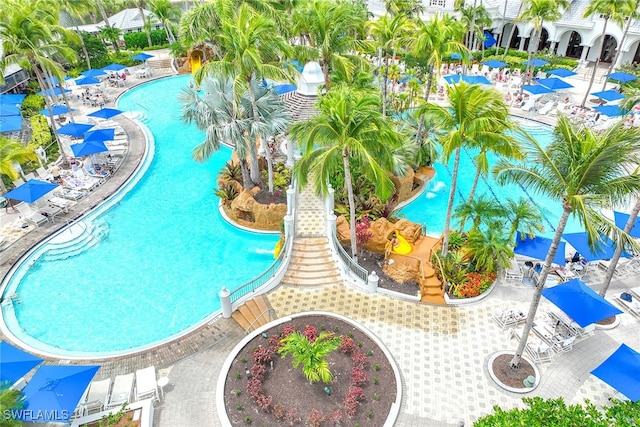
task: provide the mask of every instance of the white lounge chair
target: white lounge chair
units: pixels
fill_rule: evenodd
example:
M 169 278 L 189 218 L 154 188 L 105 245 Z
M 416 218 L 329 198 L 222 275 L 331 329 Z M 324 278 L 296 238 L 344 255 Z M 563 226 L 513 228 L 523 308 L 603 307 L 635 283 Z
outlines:
M 526 321 L 526 315 L 519 310 L 509 309 L 504 310 L 497 310 L 492 316 L 494 320 L 502 329 L 509 327 L 514 327 Z
M 109 409 L 119 407 L 126 403 L 130 403 L 133 391 L 134 379 L 134 373 L 116 376 L 114 382 L 110 397 L 105 409 Z
M 615 298 L 618 303 L 628 312 L 636 317 L 640 318 L 640 302 L 635 298 L 632 299 L 632 301 L 628 301 L 622 298 L 622 293 L 617 293 L 619 294 L 615 294 Z
M 99 412 L 104 410 L 107 402 L 109 401 L 111 385 L 111 378 L 107 378 L 100 381 L 92 381 L 89 387 L 89 390 L 86 399 L 83 403 L 85 413 L 89 414 L 94 411 Z
M 555 104 L 555 102 L 550 100 L 537 112 L 541 115 L 546 115 L 550 113 L 553 108 Z
M 156 371 L 154 365 L 146 368 L 137 370 L 136 373 L 136 400 L 139 401 L 145 399 L 153 398 L 154 400 L 159 401 L 159 396 L 156 375 Z
M 24 203 L 20 203 L 14 207 L 19 211 L 23 219 L 34 224 L 38 226 L 43 223 L 50 221 L 47 217 L 36 211 L 30 206 Z
M 511 264 L 505 271 L 505 280 L 510 281 L 522 281 L 523 277 L 523 273 L 522 269 L 515 258 L 511 260 Z

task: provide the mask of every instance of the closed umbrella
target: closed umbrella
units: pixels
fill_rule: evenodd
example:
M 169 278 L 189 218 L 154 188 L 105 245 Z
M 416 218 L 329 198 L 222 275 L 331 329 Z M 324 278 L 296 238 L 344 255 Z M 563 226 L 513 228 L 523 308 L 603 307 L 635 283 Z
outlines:
M 10 199 L 21 201 L 28 203 L 33 203 L 45 195 L 54 190 L 58 187 L 58 185 L 47 181 L 42 181 L 34 179 L 30 179 L 30 180 L 10 191 L 5 194 L 4 197 Z
M 619 348 L 597 367 L 591 373 L 614 388 L 632 401 L 637 403 L 640 399 L 640 354 L 625 344 L 621 344 Z
M 7 383 L 12 384 L 30 371 L 40 363 L 42 362 L 42 359 L 32 355 L 22 350 L 17 348 L 6 342 L 2 341 L 0 343 L 0 384 Z

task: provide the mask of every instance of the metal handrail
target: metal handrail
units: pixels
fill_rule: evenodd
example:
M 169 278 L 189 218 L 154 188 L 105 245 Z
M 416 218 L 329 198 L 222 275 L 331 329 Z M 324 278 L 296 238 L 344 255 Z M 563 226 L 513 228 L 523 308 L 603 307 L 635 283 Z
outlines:
M 265 316 L 265 314 L 268 314 L 268 321 L 270 322 L 276 318 L 275 311 L 273 308 L 268 308 L 255 318 L 245 330 L 245 334 L 250 332 L 254 329 L 253 327 L 256 322 Z
M 333 243 L 336 248 L 337 253 L 343 263 L 349 271 L 366 283 L 368 278 L 369 272 L 361 266 L 349 256 L 342 246 L 339 242 L 335 233 L 332 234 Z

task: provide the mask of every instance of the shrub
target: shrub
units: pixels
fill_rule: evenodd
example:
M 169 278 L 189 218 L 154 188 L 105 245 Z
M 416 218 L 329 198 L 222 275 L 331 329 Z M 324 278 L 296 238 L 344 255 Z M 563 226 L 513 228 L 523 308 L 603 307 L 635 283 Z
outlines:
M 225 180 L 229 180 L 242 181 L 242 174 L 241 169 L 239 164 L 236 164 L 229 160 L 220 170 L 218 173 L 218 177 Z
M 30 121 L 32 129 L 32 138 L 30 143 L 37 146 L 48 147 L 52 143 L 53 139 L 52 132 L 48 124 L 47 119 L 42 115 L 38 114 L 31 117 Z
M 308 420 L 308 425 L 312 426 L 313 427 L 320 427 L 325 420 L 326 419 L 324 415 L 318 410 L 314 408 L 314 409 L 311 410 L 307 420 Z
M 352 353 L 352 359 L 353 365 L 357 367 L 364 368 L 367 360 L 367 356 L 365 354 L 358 351 L 356 351 Z
M 298 414 L 297 408 L 293 407 L 287 411 L 286 418 L 287 420 L 290 425 L 298 424 L 301 422 L 301 418 Z
M 343 413 L 340 409 L 336 409 L 329 414 L 328 417 L 329 422 L 336 426 L 342 425 L 341 424 L 344 417 Z
M 354 340 L 351 338 L 343 335 L 341 338 L 340 351 L 341 351 L 346 354 L 352 354 L 355 350 L 356 348 Z
M 263 382 L 266 376 L 267 372 L 265 365 L 261 364 L 256 364 L 251 367 L 250 372 L 251 377 L 256 379 Z
M 344 400 L 344 407 L 347 415 L 352 416 L 356 416 L 357 408 L 360 402 L 364 397 L 364 393 L 361 387 L 353 386 L 353 385 L 349 387 L 349 388 Z
M 39 113 L 39 111 L 45 108 L 45 100 L 43 95 L 36 94 L 32 94 L 25 97 L 21 105 L 21 112 L 24 117 L 31 117 Z
M 127 33 L 123 34 L 123 38 L 128 49 L 136 49 L 134 48 L 142 49 L 148 47 L 148 41 L 147 37 L 146 32 L 135 32 L 131 33 Z M 156 46 L 158 45 L 162 45 L 167 43 L 167 35 L 165 29 L 160 29 L 156 30 L 151 30 L 150 33 L 152 45 Z
M 291 325 L 285 325 L 282 330 L 281 335 L 282 338 L 286 337 L 292 333 L 295 332 L 295 328 Z
M 272 415 L 273 413 L 275 419 L 279 421 L 283 420 L 285 418 L 286 412 L 286 411 L 283 405 L 279 404 L 275 404 L 272 408 Z
M 495 280 L 497 276 L 496 273 L 483 273 L 474 272 L 466 274 L 467 279 L 464 284 L 455 288 L 453 293 L 456 297 L 463 298 L 468 298 L 477 296 L 487 290 Z
M 365 372 L 362 368 L 358 367 L 354 367 L 351 374 L 350 381 L 353 385 L 361 386 L 365 384 L 367 381 L 367 377 Z
M 268 347 L 258 346 L 254 351 L 254 359 L 255 363 L 260 364 L 268 364 L 273 358 L 273 350 Z
M 263 391 L 262 382 L 259 380 L 252 378 L 247 383 L 247 391 L 250 397 L 255 400 L 256 399 L 261 395 L 263 395 Z
M 215 196 L 219 197 L 224 205 L 229 206 L 234 199 L 239 195 L 238 191 L 233 184 L 227 182 L 222 185 L 220 189 L 214 189 Z
M 313 326 L 309 325 L 305 325 L 305 330 L 304 328 L 303 334 L 308 340 L 308 341 L 312 343 L 317 339 L 318 335 L 317 329 Z
M 273 397 L 271 396 L 267 396 L 263 394 L 259 394 L 255 400 L 257 405 L 266 412 L 270 412 L 271 406 L 273 402 Z

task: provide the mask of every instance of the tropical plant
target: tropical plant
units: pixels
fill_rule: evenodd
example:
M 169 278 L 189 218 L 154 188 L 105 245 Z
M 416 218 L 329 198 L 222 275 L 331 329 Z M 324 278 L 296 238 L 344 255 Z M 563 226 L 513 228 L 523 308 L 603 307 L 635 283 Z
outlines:
M 91 3 L 83 0 L 57 0 L 57 3 L 60 8 L 65 11 L 73 18 L 82 18 L 88 13 L 91 8 Z M 91 64 L 89 55 L 79 28 L 76 23 L 75 30 L 78 35 L 78 39 L 80 43 L 81 50 L 87 65 L 87 69 L 91 69 Z
M 639 17 L 640 0 L 635 0 L 627 5 L 632 8 L 622 13 L 626 13 L 625 21 L 626 21 L 622 36 L 617 46 L 624 46 L 630 27 L 632 23 L 637 21 Z M 618 48 L 615 52 L 615 56 L 611 62 L 607 75 L 612 74 L 620 56 L 622 49 Z M 603 84 L 602 91 L 606 90 L 607 80 L 606 78 Z
M 487 141 L 500 140 L 505 138 L 503 131 L 507 125 L 508 110 L 500 93 L 493 89 L 487 89 L 462 82 L 452 86 L 448 90 L 448 95 L 450 102 L 450 107 L 445 107 L 433 104 L 426 103 L 419 108 L 419 114 L 432 115 L 437 127 L 446 133 L 438 138 L 443 150 L 443 155 L 447 163 L 453 154 L 454 160 L 447 211 L 443 233 L 443 242 L 442 253 L 446 256 L 448 249 L 448 245 L 450 225 L 457 188 L 458 173 L 462 148 L 467 145 L 479 145 L 479 141 Z
M 638 165 L 640 160 L 640 150 L 637 145 L 638 131 L 634 129 L 625 129 L 619 123 L 600 135 L 585 126 L 574 125 L 565 117 L 560 117 L 554 132 L 554 140 L 545 148 L 534 139 L 528 139 L 523 142 L 526 153 L 526 162 L 513 162 L 499 160 L 494 170 L 498 184 L 516 183 L 537 194 L 545 194 L 562 205 L 562 214 L 559 220 L 533 295 L 522 336 L 511 363 L 511 367 L 518 367 L 540 300 L 541 294 L 569 216 L 574 215 L 586 229 L 590 246 L 596 247 L 600 232 L 612 237 L 619 244 L 632 245 L 632 238 L 619 231 L 611 221 L 604 217 L 600 210 L 628 201 L 629 197 L 637 197 L 640 192 L 640 175 L 629 173 L 629 165 Z
M 214 194 L 219 197 L 224 205 L 228 207 L 231 203 L 238 195 L 238 191 L 234 185 L 229 182 L 225 182 L 227 183 L 222 184 L 220 188 L 214 190 Z
M 232 161 L 228 161 L 221 169 L 218 173 L 219 177 L 225 180 L 229 180 L 242 181 L 242 173 L 239 165 Z
M 496 199 L 490 195 L 484 194 L 456 207 L 453 217 L 460 221 L 460 232 L 464 232 L 464 225 L 467 219 L 471 219 L 473 223 L 471 230 L 479 230 L 482 222 L 488 223 L 504 215 L 504 209 Z
M 16 180 L 19 178 L 19 174 L 15 167 L 16 163 L 22 163 L 28 161 L 35 161 L 37 158 L 33 146 L 24 146 L 19 142 L 0 135 L 0 175 L 6 175 L 12 180 Z M 7 190 L 1 179 L 0 182 L 0 188 L 5 194 Z
M 439 156 L 438 143 L 437 137 L 444 133 L 435 126 L 431 115 L 417 114 L 416 111 L 408 111 L 404 119 L 400 121 L 398 131 L 406 136 L 407 151 L 414 154 L 410 158 L 412 159 L 411 163 L 415 171 L 422 166 L 430 166 L 435 163 Z
M 296 163 L 294 173 L 302 187 L 307 184 L 311 175 L 317 193 L 326 195 L 329 178 L 339 170 L 343 171 L 346 192 L 348 196 L 350 226 L 351 254 L 357 261 L 356 222 L 355 198 L 353 189 L 352 164 L 358 164 L 366 177 L 375 184 L 376 194 L 383 200 L 389 199 L 393 194 L 394 186 L 386 171 L 402 174 L 406 172 L 405 163 L 396 157 L 395 150 L 400 148 L 400 136 L 382 115 L 379 109 L 380 100 L 377 96 L 341 85 L 329 91 L 325 97 L 321 98 L 318 105 L 320 114 L 305 122 L 294 123 L 290 129 L 290 136 L 299 143 L 303 152 L 303 158 Z
M 497 272 L 499 269 L 509 265 L 514 255 L 511 242 L 503 231 L 502 222 L 491 224 L 484 230 L 475 228 L 469 231 L 467 235 L 467 239 L 463 248 L 464 252 L 470 259 L 474 271 L 478 272 L 493 273 Z
M 326 357 L 338 348 L 342 339 L 336 336 L 331 332 L 321 332 L 313 342 L 307 337 L 301 333 L 296 331 L 285 337 L 280 341 L 281 345 L 278 350 L 284 360 L 287 355 L 291 354 L 292 358 L 292 364 L 295 369 L 302 364 L 302 371 L 305 376 L 311 383 L 320 381 L 327 383 L 331 381 L 332 375 Z
M 23 423 L 15 417 L 11 416 L 12 411 L 16 412 L 24 408 L 26 403 L 23 395 L 20 391 L 8 388 L 3 388 L 7 386 L 0 387 L 0 412 L 4 415 L 1 423 L 2 427 L 19 427 L 23 425 Z
M 99 33 L 102 38 L 107 41 L 112 43 L 116 53 L 119 53 L 119 43 L 121 32 L 118 28 L 110 26 L 106 26 L 101 29 Z
M 541 211 L 531 201 L 523 197 L 517 200 L 509 199 L 505 200 L 505 214 L 510 225 L 508 241 L 513 242 L 517 232 L 520 231 L 531 237 L 544 231 L 544 227 L 542 224 L 543 217 Z
M 169 0 L 149 0 L 148 5 L 152 13 L 159 19 L 167 33 L 167 36 L 170 44 L 173 44 L 176 40 L 172 28 L 175 23 L 179 22 L 180 14 L 180 9 Z

